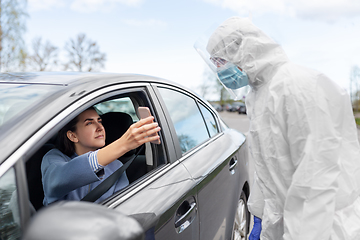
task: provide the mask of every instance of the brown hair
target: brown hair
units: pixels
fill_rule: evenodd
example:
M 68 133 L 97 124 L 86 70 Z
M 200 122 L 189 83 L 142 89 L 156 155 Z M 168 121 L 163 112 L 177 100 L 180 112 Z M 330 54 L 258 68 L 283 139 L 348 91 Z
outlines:
M 76 124 L 78 123 L 80 114 L 77 116 L 64 126 L 58 133 L 58 142 L 57 146 L 60 151 L 70 157 L 75 153 L 75 145 L 67 136 L 67 132 L 70 131 L 75 132 L 76 130 Z M 84 112 L 88 110 L 97 110 L 93 107 L 91 107 L 83 111 Z

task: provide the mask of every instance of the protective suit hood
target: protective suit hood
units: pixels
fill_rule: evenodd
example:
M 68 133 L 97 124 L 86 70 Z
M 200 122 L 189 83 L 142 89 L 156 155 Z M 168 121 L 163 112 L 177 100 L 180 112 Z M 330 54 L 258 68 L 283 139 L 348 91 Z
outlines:
M 208 42 L 206 49 L 210 54 L 212 56 L 222 58 L 233 63 L 246 72 L 249 78 L 249 85 L 254 88 L 257 88 L 265 84 L 271 77 L 276 70 L 277 67 L 288 61 L 288 58 L 280 46 L 273 40 L 267 36 L 259 29 L 251 23 L 250 19 L 235 17 L 233 17 L 228 19 L 217 28 L 211 36 Z

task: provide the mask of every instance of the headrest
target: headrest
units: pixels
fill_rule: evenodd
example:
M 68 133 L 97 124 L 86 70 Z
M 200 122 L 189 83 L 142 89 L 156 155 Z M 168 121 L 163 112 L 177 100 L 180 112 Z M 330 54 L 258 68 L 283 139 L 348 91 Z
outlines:
M 106 134 L 106 138 L 105 142 L 107 146 L 109 144 L 121 137 L 128 129 L 133 123 L 133 121 L 130 115 L 126 113 L 118 112 L 110 112 L 106 113 L 101 116 L 103 125 L 105 129 Z M 133 154 L 135 154 L 135 149 L 134 149 L 125 154 L 124 156 L 129 156 Z

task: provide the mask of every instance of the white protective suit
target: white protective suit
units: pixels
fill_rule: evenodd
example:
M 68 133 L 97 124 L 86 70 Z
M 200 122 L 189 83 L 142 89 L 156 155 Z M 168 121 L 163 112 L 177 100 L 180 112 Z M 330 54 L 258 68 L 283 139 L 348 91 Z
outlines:
M 360 240 L 360 151 L 356 127 L 349 97 L 347 93 L 324 75 L 318 72 L 295 64 L 289 61 L 282 48 L 247 19 L 234 17 L 227 20 L 215 30 L 208 42 L 207 50 L 212 56 L 222 58 L 235 64 L 248 74 L 251 89 L 246 99 L 247 113 L 250 120 L 248 139 L 250 161 L 254 163 L 256 173 L 248 204 L 249 209 L 252 214 L 262 219 L 262 227 L 261 240 L 279 240 L 283 239 L 312 240 L 344 239 Z

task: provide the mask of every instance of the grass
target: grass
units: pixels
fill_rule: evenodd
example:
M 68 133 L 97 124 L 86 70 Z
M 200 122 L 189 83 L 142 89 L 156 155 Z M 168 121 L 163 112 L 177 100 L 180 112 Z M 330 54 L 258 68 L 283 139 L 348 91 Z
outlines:
M 355 118 L 356 123 L 359 127 L 360 125 L 360 118 Z

